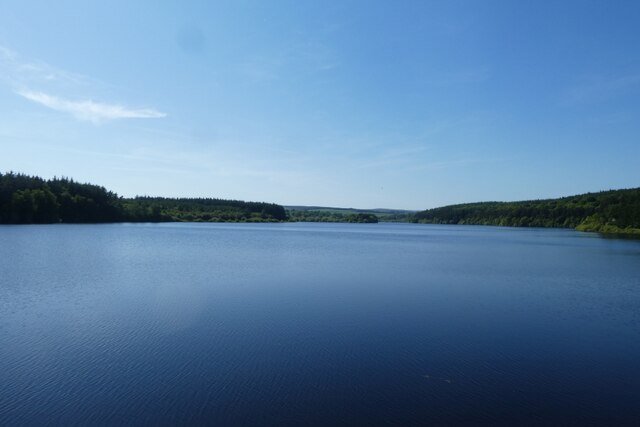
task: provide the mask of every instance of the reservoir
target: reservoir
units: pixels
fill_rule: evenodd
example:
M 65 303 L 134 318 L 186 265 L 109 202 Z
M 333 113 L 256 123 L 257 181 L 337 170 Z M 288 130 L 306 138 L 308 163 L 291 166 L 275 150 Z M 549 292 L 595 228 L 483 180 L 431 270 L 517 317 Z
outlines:
M 570 230 L 404 224 L 332 224 L 310 223 L 245 224 L 166 223 L 162 224 L 55 225 L 0 226 L 0 425 L 214 425 L 223 426 L 534 425 L 637 425 L 640 421 L 640 240 L 605 239 L 597 235 Z

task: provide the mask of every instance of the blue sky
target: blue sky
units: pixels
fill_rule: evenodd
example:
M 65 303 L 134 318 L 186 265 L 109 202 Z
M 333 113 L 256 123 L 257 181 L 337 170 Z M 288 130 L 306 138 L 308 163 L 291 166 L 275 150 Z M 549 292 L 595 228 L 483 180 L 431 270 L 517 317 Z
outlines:
M 361 1 L 99 2 L 0 1 L 0 168 L 48 177 L 65 175 L 81 181 L 100 184 L 123 195 L 203 196 L 297 204 L 369 208 L 378 207 L 420 209 L 462 202 L 543 198 L 640 185 L 640 2 L 634 1 Z

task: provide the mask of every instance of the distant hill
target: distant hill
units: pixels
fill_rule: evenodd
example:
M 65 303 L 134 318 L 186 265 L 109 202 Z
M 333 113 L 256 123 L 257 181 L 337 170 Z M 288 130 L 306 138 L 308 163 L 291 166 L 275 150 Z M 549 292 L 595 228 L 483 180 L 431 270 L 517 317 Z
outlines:
M 604 191 L 560 198 L 511 202 L 486 202 L 451 205 L 417 212 L 406 210 L 384 209 L 363 209 L 309 206 L 283 206 L 271 203 L 205 198 L 179 198 L 145 197 L 123 198 L 101 186 L 77 182 L 67 178 L 45 179 L 11 172 L 4 174 L 0 173 L 0 224 L 59 223 L 146 222 L 177 221 L 202 222 L 262 222 L 287 221 L 375 223 L 379 221 L 445 224 L 471 224 L 528 227 L 559 227 L 613 234 L 640 235 L 640 188 Z
M 0 223 L 9 224 L 52 223 L 156 222 L 173 221 L 206 222 L 264 222 L 283 221 L 287 219 L 285 209 L 278 204 L 207 198 L 171 198 L 149 197 L 123 198 L 103 187 L 91 184 L 79 183 L 69 178 L 56 178 L 47 180 L 37 177 L 9 172 L 5 174 L 0 173 Z
M 288 216 L 291 221 L 309 222 L 376 222 L 380 221 L 387 222 L 407 222 L 411 220 L 411 216 L 415 211 L 378 208 L 376 209 L 364 209 L 346 208 L 311 206 L 285 206 Z M 362 220 L 367 217 L 366 221 Z M 375 221 L 372 220 L 375 216 Z
M 553 199 L 507 202 L 486 202 L 452 205 L 427 210 L 415 213 L 412 217 L 412 222 L 442 224 L 468 224 L 531 227 L 554 227 L 575 228 L 581 231 L 589 231 L 618 234 L 640 234 L 640 188 L 612 190 Z

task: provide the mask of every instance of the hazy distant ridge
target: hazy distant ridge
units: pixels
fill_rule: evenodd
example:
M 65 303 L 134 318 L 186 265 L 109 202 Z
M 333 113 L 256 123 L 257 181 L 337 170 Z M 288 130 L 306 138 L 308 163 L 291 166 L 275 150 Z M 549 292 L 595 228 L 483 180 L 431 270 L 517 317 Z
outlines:
M 371 209 L 341 208 L 333 207 L 311 206 L 285 206 L 288 216 L 291 221 L 318 222 L 375 222 L 379 221 L 392 222 L 408 222 L 415 211 L 379 208 Z

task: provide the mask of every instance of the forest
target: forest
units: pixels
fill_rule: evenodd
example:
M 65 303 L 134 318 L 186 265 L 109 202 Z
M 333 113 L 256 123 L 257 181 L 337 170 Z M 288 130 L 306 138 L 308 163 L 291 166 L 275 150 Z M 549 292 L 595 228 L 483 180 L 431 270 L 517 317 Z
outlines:
M 287 212 L 290 221 L 299 222 L 336 222 L 359 223 L 378 223 L 379 220 L 377 215 L 370 213 L 359 212 L 351 213 L 337 212 L 334 210 L 314 210 L 290 209 Z
M 380 221 L 405 221 L 417 223 L 448 224 L 466 224 L 529 227 L 558 227 L 612 234 L 640 235 L 640 188 L 604 191 L 561 198 L 512 202 L 482 202 L 446 206 L 413 213 L 399 210 L 368 210 L 296 206 L 284 207 L 278 204 L 209 198 L 180 198 L 146 197 L 124 198 L 98 185 L 80 183 L 68 178 L 43 179 L 39 177 L 10 172 L 5 174 L 0 173 L 0 224 L 140 222 L 269 222 L 292 221 L 321 222 L 376 223 Z
M 285 208 L 277 204 L 206 198 L 159 198 L 145 197 L 123 198 L 103 187 L 91 184 L 80 183 L 68 178 L 55 178 L 48 180 L 33 176 L 11 172 L 4 174 L 0 173 L 0 224 L 57 223 L 151 222 L 177 221 L 204 222 L 274 222 L 287 220 Z
M 627 234 L 640 235 L 640 188 L 633 189 L 612 190 L 553 199 L 507 202 L 486 202 L 452 205 L 422 211 L 412 215 L 411 222 L 441 224 L 468 224 L 531 227 L 549 227 L 572 228 L 582 231 L 589 231 L 613 234 Z
M 366 209 L 344 208 L 313 206 L 284 206 L 291 221 L 306 222 L 340 222 L 365 223 L 388 222 L 408 222 L 412 211 L 395 209 Z

